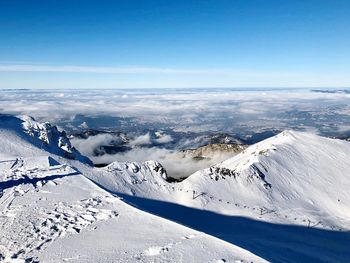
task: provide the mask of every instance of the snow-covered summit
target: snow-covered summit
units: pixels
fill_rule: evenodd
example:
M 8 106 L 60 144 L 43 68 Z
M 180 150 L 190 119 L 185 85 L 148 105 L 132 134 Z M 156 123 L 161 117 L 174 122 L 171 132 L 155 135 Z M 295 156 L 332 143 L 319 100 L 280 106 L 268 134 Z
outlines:
M 36 153 L 36 155 L 47 152 L 70 159 L 75 159 L 88 164 L 93 164 L 87 157 L 81 155 L 71 144 L 65 132 L 63 131 L 59 131 L 57 127 L 47 122 L 41 123 L 29 116 L 23 115 L 18 117 L 7 115 L 0 115 L 0 139 L 3 138 L 2 142 L 3 144 L 2 154 L 15 155 L 21 156 L 26 155 L 30 156 Z M 21 147 L 15 147 L 20 142 Z M 5 138 L 12 138 L 12 140 L 5 140 Z
M 320 224 L 333 225 L 341 224 L 350 227 L 350 195 L 348 189 L 350 189 L 350 143 L 345 141 L 325 138 L 310 133 L 291 131 L 286 131 L 249 147 L 241 153 L 221 163 L 204 170 L 197 172 L 184 181 L 184 185 L 189 186 L 208 196 L 214 195 L 227 202 L 244 202 L 246 206 L 259 206 L 278 213 L 280 217 L 287 217 L 298 223 L 303 224 L 303 220 L 314 220 Z M 292 213 L 299 213 L 298 219 L 290 218 Z M 299 217 L 301 213 L 304 217 L 301 222 Z
M 238 214 L 266 221 L 302 225 L 315 225 L 329 229 L 350 228 L 350 196 L 348 192 L 350 188 L 350 158 L 350 143 L 345 141 L 330 139 L 303 132 L 285 131 L 277 135 L 249 147 L 239 154 L 221 163 L 195 173 L 181 182 L 172 182 L 160 174 L 149 168 L 148 164 L 128 163 L 130 164 L 115 163 L 108 167 L 100 169 L 89 177 L 113 192 L 171 202 L 227 214 Z
M 127 171 L 123 165 L 117 169 L 102 168 L 87 176 L 109 191 L 123 197 L 128 202 L 142 209 L 213 235 L 230 242 L 239 242 L 260 252 L 273 262 L 298 262 L 339 261 L 350 257 L 347 249 L 350 244 L 349 230 L 350 226 L 349 195 L 350 183 L 349 173 L 350 169 L 350 146 L 349 142 L 321 137 L 310 133 L 286 131 L 249 147 L 239 154 L 221 163 L 195 173 L 181 182 L 169 182 L 157 174 L 147 173 L 147 169 L 128 166 Z M 339 233 L 343 237 L 336 237 Z
M 52 146 L 53 145 L 58 147 L 65 151 L 66 153 L 70 153 L 74 150 L 65 132 L 66 131 L 59 132 L 56 126 L 52 126 L 49 122 L 41 123 L 34 120 L 34 118 L 25 115 L 20 117 L 23 121 L 23 126 L 26 132 L 30 135 L 38 138 L 48 145 Z

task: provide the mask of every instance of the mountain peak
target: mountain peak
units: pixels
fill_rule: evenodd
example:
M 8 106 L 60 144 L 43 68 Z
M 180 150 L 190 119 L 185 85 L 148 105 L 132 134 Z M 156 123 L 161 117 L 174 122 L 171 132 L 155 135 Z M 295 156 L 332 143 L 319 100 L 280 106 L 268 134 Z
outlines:
M 33 154 L 33 152 L 42 150 L 60 156 L 70 159 L 75 159 L 89 164 L 93 164 L 88 158 L 80 154 L 71 144 L 65 132 L 66 131 L 59 131 L 55 125 L 52 125 L 48 122 L 42 123 L 29 116 L 25 115 L 20 116 L 0 115 L 0 135 L 13 137 L 13 141 L 7 140 L 2 140 L 7 142 L 7 146 L 10 155 L 18 151 L 18 155 L 24 156 Z M 12 149 L 16 149 L 16 151 L 9 151 Z M 15 147 L 16 144 L 22 147 Z
M 309 133 L 292 131 L 288 130 L 256 144 L 252 145 L 236 156 L 216 165 L 193 174 L 182 183 L 188 186 L 199 189 L 197 191 L 212 195 L 223 200 L 244 200 L 249 205 L 253 204 L 270 208 L 275 211 L 280 211 L 287 209 L 311 218 L 321 211 L 329 217 L 322 223 L 327 225 L 336 224 L 336 217 L 347 218 L 350 213 L 349 207 L 345 204 L 350 203 L 350 195 L 345 189 L 350 189 L 350 179 L 347 168 L 350 167 L 350 144 L 344 141 L 322 137 Z

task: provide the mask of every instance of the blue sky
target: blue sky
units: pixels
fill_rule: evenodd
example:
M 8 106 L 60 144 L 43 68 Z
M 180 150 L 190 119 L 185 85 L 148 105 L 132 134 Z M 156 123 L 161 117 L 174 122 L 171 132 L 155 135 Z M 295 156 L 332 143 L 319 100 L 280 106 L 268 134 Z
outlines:
M 340 87 L 350 86 L 350 1 L 335 0 L 281 1 L 256 0 L 206 1 L 172 1 L 168 0 L 156 1 L 73 1 L 5 0 L 0 2 L 0 88 L 123 88 L 194 87 L 303 87 L 307 86 Z

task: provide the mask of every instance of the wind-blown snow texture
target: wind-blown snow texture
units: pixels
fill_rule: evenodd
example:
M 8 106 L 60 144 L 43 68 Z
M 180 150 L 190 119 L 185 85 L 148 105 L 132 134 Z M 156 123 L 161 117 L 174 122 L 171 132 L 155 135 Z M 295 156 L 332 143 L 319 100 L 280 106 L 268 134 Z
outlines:
M 350 206 L 350 175 L 350 142 L 324 138 L 306 133 L 287 131 L 250 147 L 231 159 L 209 168 L 195 173 L 181 182 L 171 182 L 161 164 L 155 161 L 140 163 L 115 163 L 103 168 L 93 168 L 89 160 L 73 148 L 65 135 L 49 124 L 40 124 L 31 118 L 23 116 L 19 118 L 0 115 L 0 261 L 9 262 L 209 262 L 309 262 L 313 261 L 344 262 L 350 260 Z

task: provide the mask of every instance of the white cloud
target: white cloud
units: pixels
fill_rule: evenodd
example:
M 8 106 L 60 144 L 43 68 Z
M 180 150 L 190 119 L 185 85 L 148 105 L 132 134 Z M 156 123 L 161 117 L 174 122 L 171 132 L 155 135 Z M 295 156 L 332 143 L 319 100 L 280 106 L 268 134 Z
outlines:
M 172 139 L 171 135 L 164 134 L 162 135 L 157 139 L 156 140 L 157 143 L 162 144 L 168 143 L 173 141 L 173 137 Z
M 94 155 L 94 150 L 99 148 L 99 146 L 104 145 L 108 145 L 114 140 L 118 139 L 119 138 L 110 134 L 99 134 L 97 135 L 88 137 L 87 139 L 75 138 L 71 139 L 72 145 L 78 149 L 83 155 L 89 156 L 89 157 Z
M 213 154 L 210 159 L 206 159 L 198 161 L 194 160 L 190 157 L 183 158 L 182 154 L 175 151 L 162 148 L 152 147 L 154 148 L 135 148 L 127 152 L 111 155 L 106 154 L 101 156 L 91 157 L 92 160 L 96 163 L 110 163 L 114 161 L 137 161 L 141 162 L 151 160 L 156 160 L 160 162 L 165 168 L 169 176 L 176 178 L 186 177 L 199 170 L 203 169 L 232 157 L 236 154 L 233 153 Z
M 143 146 L 150 145 L 154 143 L 161 144 L 165 144 L 173 141 L 173 139 L 171 135 L 161 133 L 161 134 L 156 134 L 156 136 L 158 135 L 158 137 L 156 139 L 152 138 L 150 132 L 147 133 L 136 137 L 129 141 L 131 142 L 127 143 L 132 147 L 139 146 Z
M 89 128 L 87 123 L 85 121 L 78 126 L 84 129 L 88 129 Z
M 146 134 L 139 136 L 130 141 L 129 144 L 134 147 L 135 146 L 149 145 L 153 142 L 151 142 L 151 138 L 150 133 L 146 133 Z
M 225 69 L 187 69 L 167 68 L 145 67 L 105 67 L 85 66 L 81 66 L 63 65 L 63 66 L 32 64 L 0 64 L 0 71 L 5 72 L 52 72 L 63 73 L 61 72 L 70 73 L 86 73 L 109 74 L 216 74 L 214 75 L 221 74 L 229 75 L 234 74 L 253 74 L 251 73 L 244 71 L 237 71 Z
M 177 131 L 213 132 L 228 129 L 232 131 L 238 126 L 242 126 L 253 129 L 259 127 L 270 125 L 270 127 L 286 127 L 282 113 L 290 111 L 314 111 L 318 114 L 327 113 L 329 108 L 333 108 L 332 112 L 344 115 L 349 115 L 350 109 L 350 94 L 338 94 L 316 93 L 295 90 L 279 91 L 232 91 L 225 89 L 215 90 L 159 90 L 155 91 L 139 90 L 76 90 L 52 91 L 48 90 L 38 91 L 0 91 L 0 112 L 5 113 L 31 115 L 41 121 L 49 121 L 53 122 L 64 121 L 70 124 L 76 114 L 92 117 L 103 115 L 114 117 L 128 117 L 133 118 L 134 124 L 161 123 L 167 127 Z M 145 134 L 134 144 L 147 143 L 151 140 L 150 135 Z M 160 143 L 170 142 L 171 137 L 163 134 L 164 138 L 158 138 Z M 56 96 L 64 92 L 64 97 Z M 94 122 L 89 123 L 91 129 Z M 342 107 L 332 107 L 338 104 Z
M 306 72 L 299 69 L 280 68 L 268 70 L 253 68 L 246 69 L 238 68 L 177 68 L 171 67 L 133 66 L 92 66 L 70 65 L 58 65 L 38 64 L 29 62 L 25 63 L 18 62 L 6 63 L 0 61 L 0 72 L 23 72 L 42 73 L 34 77 L 30 74 L 26 74 L 19 78 L 15 75 L 9 74 L 4 81 L 0 82 L 0 88 L 21 88 L 25 87 L 39 89 L 71 87 L 83 89 L 84 88 L 156 88 L 215 87 L 315 87 L 350 87 L 349 73 L 345 72 L 319 72 L 311 69 Z M 77 73 L 78 75 L 71 75 L 67 76 L 48 74 L 44 73 Z M 108 77 L 95 75 L 109 74 Z M 79 74 L 85 73 L 83 79 Z M 138 75 L 136 79 L 134 75 Z

